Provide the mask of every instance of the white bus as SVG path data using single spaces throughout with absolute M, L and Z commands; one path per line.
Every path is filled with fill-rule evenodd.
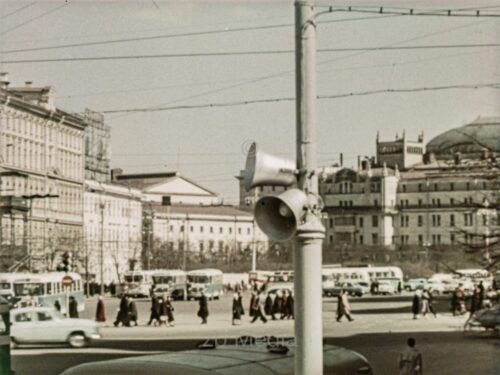
M 11 301 L 15 294 L 14 291 L 14 282 L 17 280 L 29 277 L 31 275 L 28 273 L 0 273 L 0 295 L 7 300 Z
M 493 277 L 491 273 L 484 269 L 457 269 L 454 274 L 459 277 L 468 280 L 473 284 L 478 284 L 482 281 L 484 288 L 488 288 L 492 285 L 493 281 Z
M 208 299 L 219 299 L 219 297 L 223 295 L 223 272 L 217 269 L 200 269 L 187 272 L 187 278 L 188 282 L 187 287 L 187 294 L 188 300 L 201 298 L 202 291 Z
M 70 296 L 74 297 L 78 305 L 78 311 L 84 311 L 85 307 L 84 302 L 84 294 L 81 276 L 76 273 L 55 272 L 51 273 L 29 274 L 25 277 L 18 279 L 14 282 L 14 298 L 18 300 L 17 305 L 21 307 L 32 304 L 47 307 L 54 308 L 57 300 L 61 308 L 61 312 L 66 314 L 66 307 Z M 72 286 L 67 287 L 63 286 L 62 280 L 66 276 L 70 276 L 73 280 Z
M 175 300 L 184 300 L 187 296 L 187 275 L 185 271 L 179 270 L 154 270 L 151 275 L 153 283 L 153 291 L 158 294 L 167 294 Z
M 151 293 L 153 286 L 153 280 L 152 276 L 155 271 L 147 270 L 135 270 L 133 271 L 126 271 L 124 275 L 124 279 L 125 283 L 123 292 L 126 296 L 135 297 L 149 297 Z
M 362 268 L 341 267 L 339 268 L 327 268 L 322 270 L 324 276 L 326 273 L 331 275 L 335 283 L 340 282 L 363 283 L 370 283 L 370 277 L 366 269 Z

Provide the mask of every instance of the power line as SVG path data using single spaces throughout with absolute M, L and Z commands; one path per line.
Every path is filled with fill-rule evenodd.
M 16 14 L 29 7 L 32 6 L 37 3 L 36 1 L 31 3 L 30 3 L 19 8 L 13 11 L 12 12 L 2 16 L 1 18 L 0 16 L 0 20 L 4 19 L 12 15 Z
M 500 83 L 481 84 L 468 84 L 425 87 L 401 89 L 384 89 L 364 91 L 340 94 L 324 95 L 318 95 L 316 99 L 334 99 L 359 96 L 365 96 L 386 93 L 404 93 L 425 92 L 446 90 L 455 89 L 476 89 L 483 88 L 500 89 Z M 239 106 L 251 104 L 273 103 L 294 101 L 295 97 L 283 97 L 279 98 L 260 99 L 239 101 L 215 103 L 192 105 L 188 105 L 165 107 L 125 109 L 109 110 L 104 110 L 99 112 L 106 114 L 115 113 L 149 112 L 188 109 L 209 108 Z
M 139 59 L 174 58 L 203 57 L 245 56 L 250 55 L 264 55 L 291 54 L 295 52 L 294 50 L 267 50 L 257 51 L 252 51 L 211 52 L 193 53 L 163 54 L 140 55 L 104 56 L 78 57 L 64 58 L 31 59 L 19 60 L 7 60 L 2 62 L 6 64 L 40 63 L 57 62 L 94 61 L 124 60 Z M 387 51 L 410 50 L 439 49 L 456 49 L 479 48 L 495 48 L 500 47 L 500 43 L 484 43 L 482 44 L 456 44 L 409 46 L 400 46 L 396 47 L 392 46 L 362 47 L 340 48 L 323 48 L 317 49 L 317 53 L 349 52 L 358 51 L 370 52 L 373 51 Z
M 25 25 L 43 17 L 56 11 L 69 4 L 69 0 L 66 0 L 64 4 L 60 6 L 53 8 L 50 10 L 32 18 L 22 23 L 12 27 L 9 29 L 0 32 L 0 36 L 17 29 Z
M 168 34 L 140 37 L 116 39 L 111 39 L 100 41 L 75 43 L 38 47 L 20 49 L 1 51 L 0 52 L 4 54 L 27 52 L 80 47 L 95 46 L 110 44 L 134 42 L 152 40 L 200 36 L 216 34 L 237 32 L 265 30 L 289 27 L 293 27 L 294 23 L 288 23 L 284 24 L 280 24 L 257 26 L 234 28 L 227 28 L 215 30 L 208 30 L 196 32 L 192 32 L 172 34 Z M 341 19 L 318 22 L 319 23 L 335 23 L 356 21 L 360 20 L 381 19 L 393 16 L 373 16 L 369 17 L 365 17 Z

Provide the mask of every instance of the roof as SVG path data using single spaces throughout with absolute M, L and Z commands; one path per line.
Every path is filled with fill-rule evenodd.
M 432 152 L 438 156 L 453 155 L 458 152 L 464 154 L 479 153 L 486 149 L 495 152 L 500 152 L 500 117 L 479 117 L 470 123 L 460 127 L 449 130 L 435 137 L 427 144 L 426 148 L 427 152 Z
M 207 275 L 207 274 L 211 275 L 218 274 L 222 274 L 222 271 L 218 269 L 199 269 L 197 270 L 193 270 L 186 273 L 189 275 Z

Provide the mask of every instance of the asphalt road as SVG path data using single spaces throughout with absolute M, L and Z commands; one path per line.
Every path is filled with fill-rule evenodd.
M 323 321 L 325 342 L 354 350 L 364 355 L 372 365 L 377 375 L 397 374 L 397 355 L 404 347 L 406 339 L 411 335 L 417 339 L 417 344 L 423 354 L 425 375 L 500 375 L 500 344 L 498 336 L 494 337 L 483 332 L 475 332 L 464 335 L 461 329 L 466 316 L 453 317 L 448 313 L 449 297 L 437 301 L 439 317 L 413 320 L 410 313 L 411 295 L 398 296 L 350 298 L 355 322 L 335 322 L 336 298 L 325 298 L 323 302 Z M 210 313 L 208 325 L 201 325 L 196 315 L 197 305 L 195 301 L 184 301 L 174 302 L 176 313 L 176 326 L 169 328 L 144 326 L 149 317 L 149 301 L 137 301 L 141 327 L 116 328 L 111 325 L 118 305 L 118 299 L 105 299 L 108 327 L 102 327 L 103 339 L 88 348 L 76 350 L 63 346 L 49 347 L 43 346 L 23 347 L 13 350 L 13 367 L 17 375 L 57 375 L 67 368 L 85 362 L 156 353 L 162 351 L 192 349 L 201 339 L 216 338 L 220 341 L 229 340 L 241 335 L 255 335 L 293 336 L 293 321 L 270 321 L 266 324 L 259 322 L 250 325 L 247 315 L 240 326 L 231 326 L 231 294 L 218 301 L 209 302 Z M 96 299 L 90 299 L 83 317 L 91 318 L 95 311 Z M 245 309 L 250 299 L 245 295 Z

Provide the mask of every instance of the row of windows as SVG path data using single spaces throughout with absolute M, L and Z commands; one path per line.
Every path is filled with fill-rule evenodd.
M 212 227 L 214 226 L 210 226 L 206 228 L 209 234 L 210 233 L 215 233 L 216 228 Z M 205 227 L 203 226 L 199 226 L 199 230 L 198 228 L 199 233 L 204 233 L 205 231 Z M 218 228 L 218 233 L 220 234 L 224 234 L 224 230 L 223 226 Z M 179 232 L 183 233 L 185 231 L 185 227 L 186 226 L 182 225 L 179 228 Z M 193 233 L 195 232 L 195 228 L 192 224 L 189 228 L 189 232 Z M 246 234 L 249 235 L 252 233 L 251 227 L 247 227 L 246 230 Z M 243 230 L 240 226 L 237 229 L 237 234 L 243 234 Z M 228 229 L 227 233 L 232 234 L 233 232 L 233 227 L 229 227 L 226 229 Z M 169 225 L 169 229 L 172 233 L 174 230 L 174 225 Z
M 452 206 L 458 206 L 463 204 L 464 205 L 469 206 L 475 204 L 473 198 L 471 197 L 464 197 L 462 202 L 459 201 L 454 198 L 450 198 L 449 201 L 449 205 Z M 440 207 L 442 206 L 441 199 L 442 198 L 432 198 L 430 204 L 433 207 Z M 400 207 L 409 207 L 410 203 L 408 199 L 404 200 L 400 200 Z M 417 204 L 418 207 L 423 207 L 424 203 L 422 199 L 418 199 Z
M 364 245 L 364 235 L 359 235 L 357 236 L 350 233 L 337 233 L 335 238 L 337 242 L 345 242 Z M 440 245 L 444 243 L 444 235 L 438 234 L 434 234 L 429 238 L 430 242 L 424 241 L 424 235 L 417 235 L 417 244 L 421 246 L 432 245 Z M 393 236 L 391 239 L 391 244 L 395 244 L 398 239 L 400 245 L 407 245 L 411 244 L 412 235 L 402 235 L 398 237 Z M 468 244 L 476 243 L 479 240 L 472 234 L 466 234 L 461 236 L 463 239 L 461 242 Z M 379 245 L 379 237 L 377 233 L 373 233 L 371 236 L 371 244 L 375 245 Z M 449 236 L 449 243 L 453 245 L 457 243 L 457 237 L 453 232 Z M 334 236 L 330 235 L 328 240 L 330 244 L 334 243 Z
M 472 190 L 481 189 L 485 190 L 494 186 L 490 183 L 489 185 L 487 181 L 478 182 L 480 181 L 475 181 L 474 183 L 468 182 L 432 183 L 416 183 L 416 191 L 420 192 L 427 191 L 453 191 Z M 402 192 L 415 191 L 414 187 L 415 185 L 401 184 L 399 187 L 399 191 Z

